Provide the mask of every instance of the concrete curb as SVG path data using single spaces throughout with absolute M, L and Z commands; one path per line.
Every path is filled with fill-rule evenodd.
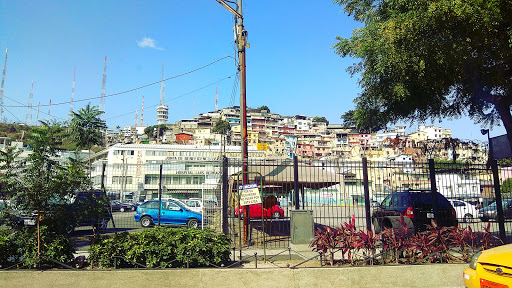
M 238 269 L 234 268 L 224 269 L 185 269 L 143 270 L 131 269 L 115 270 L 59 271 L 55 270 L 47 271 L 6 271 L 0 272 L 0 288 L 24 287 L 28 288 L 61 287 L 71 288 L 92 287 L 100 288 L 107 287 L 241 287 L 277 287 L 282 288 L 333 287 L 464 287 L 462 273 L 468 264 L 433 264 L 429 265 L 406 265 L 338 268 L 312 268 L 290 269 L 285 268 L 259 269 Z

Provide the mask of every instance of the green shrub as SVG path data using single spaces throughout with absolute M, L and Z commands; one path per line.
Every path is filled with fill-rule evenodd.
M 36 266 L 38 262 L 37 243 L 37 230 L 34 228 L 26 228 L 21 230 L 5 229 L 0 229 L 0 264 L 2 268 L 8 267 L 20 263 L 19 267 L 30 268 Z M 67 263 L 74 259 L 74 247 L 72 239 L 66 234 L 62 234 L 51 231 L 45 226 L 41 226 L 41 260 L 40 264 L 46 267 L 54 267 L 59 265 L 47 259 L 51 259 L 63 263 Z
M 172 228 L 164 227 L 153 227 L 155 228 L 136 233 L 120 233 L 110 238 L 105 238 L 97 240 L 97 244 L 91 246 L 90 252 L 88 260 L 92 265 L 109 268 L 112 267 L 137 267 L 137 263 L 149 267 L 157 268 L 187 267 L 187 261 L 189 267 L 205 267 L 215 265 L 219 265 L 230 260 L 230 250 L 229 248 L 230 240 L 225 234 L 216 234 L 213 230 L 207 229 Z

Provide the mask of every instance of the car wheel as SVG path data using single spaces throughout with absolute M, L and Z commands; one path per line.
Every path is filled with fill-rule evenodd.
M 140 221 L 141 222 L 141 226 L 144 227 L 149 227 L 153 225 L 153 222 L 151 217 L 149 216 L 143 216 Z
M 136 210 L 135 206 L 132 206 L 131 209 L 131 211 L 135 211 Z
M 472 214 L 466 214 L 463 219 L 464 222 L 466 223 L 473 222 L 473 218 Z
M 190 219 L 189 221 L 188 219 L 187 226 L 187 227 L 192 228 L 198 228 L 199 224 L 197 219 Z
M 280 211 L 275 211 L 274 213 L 273 211 L 272 217 L 275 219 L 279 219 L 281 216 L 279 212 Z
M 124 206 L 123 208 L 122 206 L 119 211 L 122 212 L 126 211 L 125 210 Z

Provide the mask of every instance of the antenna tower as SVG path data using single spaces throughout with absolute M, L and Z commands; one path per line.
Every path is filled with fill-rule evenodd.
M 4 64 L 3 70 L 1 83 L 0 88 L 0 122 L 2 121 L 3 117 L 3 109 L 4 111 L 3 105 L 4 87 L 5 78 L 6 72 L 6 67 L 8 52 L 8 48 L 6 48 L 6 50 Z
M 39 122 L 39 118 L 38 120 L 39 114 L 40 102 L 38 102 L 36 116 L 36 126 Z
M 215 107 L 215 111 L 218 111 L 218 87 L 216 87 L 216 92 Z
M 72 87 L 72 91 L 70 105 L 70 110 L 68 118 L 69 121 L 71 121 L 73 109 L 74 92 L 75 86 L 75 69 L 74 67 L 73 78 Z
M 48 124 L 50 122 L 51 108 L 51 98 L 49 101 L 48 116 Z
M 100 108 L 99 106 L 100 111 L 106 112 L 105 111 L 105 105 L 106 87 L 106 78 L 107 60 L 107 56 L 105 56 L 104 69 L 103 73 L 102 86 L 100 104 Z M 105 113 L 102 113 L 101 116 L 101 120 L 105 120 Z
M 138 112 L 138 111 L 137 109 L 135 113 L 134 124 L 134 128 L 137 127 Z
M 26 123 L 24 123 L 28 126 L 31 126 L 32 124 L 32 110 L 33 94 L 34 80 L 32 80 L 32 83 L 29 97 L 27 109 L 26 118 Z
M 161 81 L 160 98 L 160 105 L 165 105 L 165 82 L 163 81 L 164 79 L 164 63 L 162 63 L 162 76 Z
M 162 76 L 160 94 L 160 104 L 157 108 L 157 121 L 158 125 L 165 124 L 167 124 L 166 123 L 168 119 L 168 107 L 165 103 L 165 92 L 164 71 L 164 65 L 162 62 Z
M 141 111 L 140 122 L 140 126 L 143 127 L 143 120 L 144 104 L 144 94 L 142 97 L 142 104 Z

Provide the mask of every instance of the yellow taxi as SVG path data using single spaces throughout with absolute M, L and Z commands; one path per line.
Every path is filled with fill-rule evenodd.
M 472 288 L 505 288 L 509 287 L 512 288 L 512 244 L 505 245 L 479 252 L 473 257 L 468 268 L 464 270 L 463 274 L 465 287 Z

